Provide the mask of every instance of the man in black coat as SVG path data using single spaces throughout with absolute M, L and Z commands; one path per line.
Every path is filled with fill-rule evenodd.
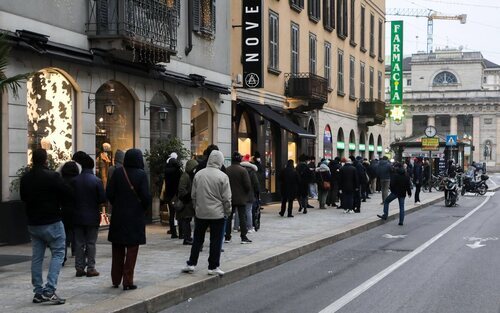
M 389 195 L 384 201 L 383 215 L 377 215 L 380 219 L 386 220 L 388 216 L 389 203 L 397 198 L 399 203 L 399 207 L 400 211 L 399 216 L 399 225 L 402 226 L 404 221 L 405 211 L 404 213 L 404 208 L 406 193 L 411 198 L 411 184 L 409 176 L 407 176 L 404 169 L 400 163 L 396 163 L 394 167 L 394 172 L 391 177 L 390 186 L 391 193 Z
M 362 157 L 358 156 L 355 161 L 355 167 L 356 167 L 360 185 L 360 192 L 359 196 L 361 200 L 357 202 L 355 206 L 355 212 L 358 212 L 360 209 L 361 202 L 366 202 L 367 195 L 368 179 L 368 178 L 365 167 L 362 162 L 364 162 L 363 161 Z
M 55 293 L 59 274 L 65 255 L 65 242 L 66 238 L 62 218 L 61 204 L 68 198 L 73 196 L 73 192 L 64 182 L 60 175 L 47 167 L 47 152 L 43 149 L 35 149 L 32 155 L 33 168 L 22 177 L 20 183 L 20 199 L 25 202 L 28 221 L 28 230 L 31 236 L 32 246 L 32 254 L 31 271 L 34 294 L 33 303 L 49 302 L 53 304 L 64 304 L 65 300 L 58 297 Z M 47 279 L 47 283 L 43 287 L 43 263 L 45 251 L 48 246 L 51 252 L 51 257 Z
M 424 177 L 423 173 L 423 169 L 422 162 L 421 158 L 417 158 L 414 165 L 413 170 L 413 181 L 415 185 L 415 203 L 419 203 L 420 202 L 420 198 L 419 198 L 421 187 L 423 183 L 423 177 Z
M 353 164 L 351 159 L 342 158 L 342 162 L 346 164 L 340 169 L 340 189 L 342 192 L 342 204 L 345 213 L 354 212 L 354 194 L 359 191 L 359 176 L 357 175 L 357 171 Z
M 175 222 L 176 214 L 174 206 L 175 197 L 177 196 L 178 192 L 178 188 L 179 182 L 182 172 L 181 168 L 182 164 L 177 160 L 178 156 L 176 152 L 172 152 L 166 162 L 165 172 L 164 176 L 165 188 L 165 194 L 164 199 L 168 205 L 169 211 L 169 225 L 171 237 L 172 239 L 180 237 L 183 238 L 183 233 L 182 235 L 179 230 L 179 235 L 178 237 Z
M 299 176 L 295 170 L 293 160 L 288 160 L 285 168 L 281 172 L 280 178 L 281 188 L 282 203 L 281 204 L 281 210 L 278 214 L 283 217 L 288 203 L 288 217 L 293 217 L 292 213 L 293 209 L 293 202 L 297 195 L 298 187 L 300 181 Z
M 334 157 L 336 158 L 330 162 L 328 166 L 329 166 L 331 175 L 331 182 L 330 197 L 331 205 L 334 207 L 340 208 L 337 204 L 337 203 L 339 199 L 338 194 L 339 194 L 340 176 L 340 170 L 342 166 L 341 167 L 340 160 L 342 160 L 338 157 Z
M 296 170 L 299 176 L 298 196 L 299 208 L 299 212 L 303 211 L 304 214 L 307 214 L 308 202 L 309 185 L 312 180 L 312 175 L 311 171 L 306 163 L 308 157 L 302 154 L 299 158 L 299 163 L 297 166 Z

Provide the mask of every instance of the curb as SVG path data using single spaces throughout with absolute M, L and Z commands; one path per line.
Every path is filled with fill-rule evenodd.
M 303 240 L 290 243 L 280 247 L 271 248 L 250 256 L 247 260 L 234 260 L 223 265 L 227 270 L 223 277 L 207 277 L 205 271 L 199 270 L 193 274 L 186 275 L 155 285 L 146 287 L 117 298 L 103 301 L 96 305 L 78 310 L 79 313 L 117 312 L 129 313 L 158 312 L 187 300 L 201 295 L 218 288 L 226 286 L 250 276 L 277 266 L 319 249 L 379 226 L 399 217 L 399 212 L 393 212 L 385 221 L 378 219 L 372 221 L 352 223 L 334 231 L 310 237 Z M 409 215 L 444 200 L 443 196 L 404 211 Z M 492 191 L 499 190 L 500 185 L 489 190 Z

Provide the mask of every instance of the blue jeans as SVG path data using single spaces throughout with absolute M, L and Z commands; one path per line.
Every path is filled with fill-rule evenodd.
M 34 289 L 34 293 L 39 294 L 43 292 L 53 293 L 56 290 L 59 273 L 63 263 L 65 254 L 65 242 L 66 238 L 63 223 L 60 221 L 55 223 L 46 225 L 34 225 L 28 226 L 28 230 L 31 236 L 32 244 L 32 259 L 31 270 L 32 282 Z M 46 285 L 43 288 L 43 279 L 42 275 L 43 269 L 43 263 L 46 247 L 50 248 L 52 256 L 50 262 Z
M 398 199 L 400 212 L 399 213 L 399 222 L 401 225 L 404 221 L 404 217 L 405 215 L 404 211 L 405 197 L 397 197 L 394 193 L 390 193 L 384 201 L 384 207 L 383 211 L 384 213 L 384 217 L 388 217 L 389 203 L 396 199 Z

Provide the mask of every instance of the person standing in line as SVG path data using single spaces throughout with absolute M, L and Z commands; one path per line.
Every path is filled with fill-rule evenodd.
M 172 240 L 181 237 L 182 240 L 183 235 L 179 229 L 179 236 L 177 230 L 175 223 L 176 215 L 176 211 L 174 207 L 174 202 L 176 199 L 178 192 L 179 181 L 182 173 L 181 166 L 182 168 L 182 164 L 177 160 L 178 156 L 176 152 L 172 152 L 166 162 L 165 172 L 164 175 L 165 191 L 164 198 L 168 206 L 169 210 L 169 230 Z
M 365 195 L 366 199 L 370 199 L 372 198 L 368 195 L 372 194 L 370 187 L 371 180 L 371 176 L 372 174 L 370 173 L 371 169 L 370 168 L 370 164 L 366 158 L 364 158 L 362 163 L 364 167 L 366 175 L 366 183 L 364 188 L 365 190 Z
M 360 201 L 362 202 L 366 202 L 367 196 L 368 177 L 365 166 L 363 165 L 363 161 L 362 157 L 358 156 L 353 163 L 355 166 L 357 170 L 360 186 Z M 360 204 L 358 207 L 359 208 Z
M 231 205 L 232 197 L 229 176 L 220 170 L 224 161 L 223 153 L 215 149 L 211 153 L 208 159 L 207 166 L 195 175 L 193 181 L 191 196 L 195 210 L 195 226 L 193 243 L 189 259 L 186 265 L 181 271 L 185 273 L 193 273 L 198 262 L 200 251 L 204 241 L 207 228 L 210 227 L 210 248 L 208 262 L 208 274 L 221 276 L 225 274 L 220 268 L 220 257 L 224 231 L 225 220 L 231 213 Z
M 114 165 L 109 168 L 108 173 L 108 181 L 110 180 L 112 175 L 113 175 L 115 169 L 123 166 L 123 162 L 125 154 L 126 153 L 119 149 L 117 150 L 116 150 L 114 158 Z
M 286 217 L 293 218 L 293 202 L 297 196 L 298 189 L 299 183 L 299 176 L 296 171 L 294 167 L 294 160 L 288 160 L 285 168 L 281 172 L 279 179 L 280 179 L 281 197 L 282 197 L 281 204 L 281 209 L 279 215 L 283 217 L 287 209 L 288 213 Z
M 332 206 L 337 208 L 338 210 L 340 207 L 340 203 L 338 206 L 337 203 L 339 200 L 339 194 L 340 176 L 341 162 L 340 164 L 341 159 L 337 155 L 328 165 L 330 169 L 331 177 L 331 199 L 332 203 L 331 204 Z
M 100 205 L 106 202 L 106 198 L 102 181 L 93 174 L 94 164 L 93 159 L 88 155 L 82 162 L 82 173 L 73 180 L 75 191 L 75 208 L 73 216 L 75 241 L 75 261 L 76 277 L 80 277 L 85 276 L 90 277 L 99 276 L 99 272 L 95 268 L 96 244 L 99 229 L 100 219 Z
M 303 154 L 299 158 L 299 162 L 296 169 L 299 177 L 298 196 L 299 208 L 299 212 L 303 212 L 303 214 L 307 214 L 308 203 L 308 199 L 309 187 L 312 180 L 311 177 L 311 172 L 306 162 L 308 157 Z
M 359 180 L 356 169 L 352 163 L 352 160 L 347 158 L 343 158 L 341 163 L 345 163 L 340 170 L 340 189 L 342 192 L 342 204 L 345 213 L 354 212 L 354 193 L 359 191 Z
M 195 173 L 195 170 L 199 163 L 193 159 L 186 162 L 186 170 L 182 174 L 180 178 L 178 190 L 178 198 L 182 201 L 183 205 L 183 209 L 176 213 L 179 221 L 179 227 L 184 236 L 183 245 L 192 245 L 193 241 L 192 236 L 191 225 L 191 221 L 195 214 L 193 205 L 191 197 L 192 185 Z
M 315 158 L 314 156 L 310 156 L 308 166 L 311 172 L 310 171 L 311 182 L 309 185 L 309 196 L 313 199 L 317 199 L 318 197 L 318 188 L 316 183 L 314 179 L 312 179 L 315 175 L 316 167 Z
M 229 178 L 232 197 L 232 212 L 230 215 L 226 225 L 225 236 L 225 242 L 228 243 L 231 241 L 231 231 L 234 212 L 237 211 L 240 225 L 240 235 L 242 244 L 247 244 L 252 242 L 247 236 L 246 206 L 248 201 L 248 196 L 252 189 L 250 177 L 246 169 L 241 166 L 242 155 L 236 151 L 232 155 L 232 164 L 226 170 L 227 175 Z
M 370 183 L 370 187 L 371 191 L 373 194 L 377 192 L 377 181 L 378 177 L 377 173 L 378 169 L 379 161 L 378 159 L 373 159 L 370 163 L 369 169 Z
M 420 203 L 420 197 L 419 197 L 423 180 L 423 172 L 422 161 L 420 158 L 416 158 L 418 159 L 415 159 L 415 163 L 413 169 L 413 179 L 415 186 L 415 203 Z
M 32 245 L 31 278 L 34 289 L 33 303 L 40 303 L 47 302 L 57 305 L 65 303 L 65 299 L 60 298 L 55 292 L 57 288 L 58 277 L 64 258 L 66 236 L 62 220 L 61 204 L 74 196 L 73 192 L 64 182 L 60 175 L 47 167 L 48 161 L 46 149 L 37 149 L 32 152 L 32 169 L 22 176 L 20 183 L 20 199 L 25 202 L 28 221 L 28 230 L 31 236 Z M 51 258 L 45 286 L 43 286 L 43 263 L 46 247 L 50 247 Z
M 411 184 L 409 176 L 406 175 L 404 170 L 401 164 L 398 163 L 394 165 L 395 171 L 391 178 L 390 185 L 391 192 L 384 202 L 383 213 L 382 215 L 377 215 L 380 219 L 386 220 L 388 216 L 389 203 L 398 198 L 400 212 L 399 213 L 399 225 L 402 226 L 404 222 L 405 213 L 404 208 L 406 193 L 411 198 Z
M 316 182 L 318 186 L 318 200 L 320 205 L 319 209 L 326 209 L 326 203 L 329 192 L 331 188 L 331 177 L 330 170 L 326 162 L 322 162 L 316 170 Z
M 427 187 L 428 189 L 428 191 L 431 192 L 432 190 L 431 184 L 432 186 L 430 163 L 428 158 L 425 158 L 424 160 L 423 171 L 423 181 L 424 191 Z
M 260 190 L 260 186 L 257 174 L 258 170 L 257 166 L 251 163 L 250 162 L 250 155 L 246 154 L 243 158 L 242 162 L 239 164 L 246 169 L 249 175 L 251 184 L 251 189 L 248 194 L 248 201 L 245 207 L 247 226 L 247 232 L 254 232 L 253 221 L 253 210 L 254 202 L 259 198 Z M 236 219 L 235 222 L 236 225 Z
M 147 174 L 144 170 L 144 163 L 142 151 L 138 149 L 129 149 L 125 154 L 123 167 L 116 169 L 108 184 L 106 191 L 107 198 L 113 206 L 113 214 L 109 228 L 108 239 L 112 244 L 112 255 L 111 276 L 113 288 L 118 288 L 121 282 L 124 290 L 133 290 L 138 288 L 134 283 L 134 271 L 138 253 L 139 245 L 146 245 L 145 215 L 147 210 L 151 203 L 151 196 Z
M 196 173 L 200 172 L 202 169 L 206 168 L 208 161 L 209 155 L 210 155 L 212 151 L 216 150 L 219 151 L 219 149 L 217 145 L 211 144 L 204 150 L 202 159 L 198 161 L 198 165 L 195 172 Z M 220 170 L 225 173 L 227 171 L 223 163 Z
M 377 174 L 380 179 L 381 188 L 382 194 L 382 203 L 380 204 L 383 204 L 389 193 L 389 189 L 391 174 L 392 168 L 387 156 L 384 156 L 377 166 Z

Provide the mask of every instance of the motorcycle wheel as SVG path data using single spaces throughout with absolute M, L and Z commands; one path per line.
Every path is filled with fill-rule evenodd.
M 482 196 L 483 195 L 485 195 L 487 191 L 487 188 L 483 185 L 482 185 L 478 187 L 477 192 L 478 194 Z
M 450 199 L 446 199 L 445 202 L 445 206 L 447 207 L 451 207 L 452 205 L 452 201 Z
M 466 188 L 464 187 L 462 187 L 461 191 L 461 195 L 464 196 L 466 192 Z

